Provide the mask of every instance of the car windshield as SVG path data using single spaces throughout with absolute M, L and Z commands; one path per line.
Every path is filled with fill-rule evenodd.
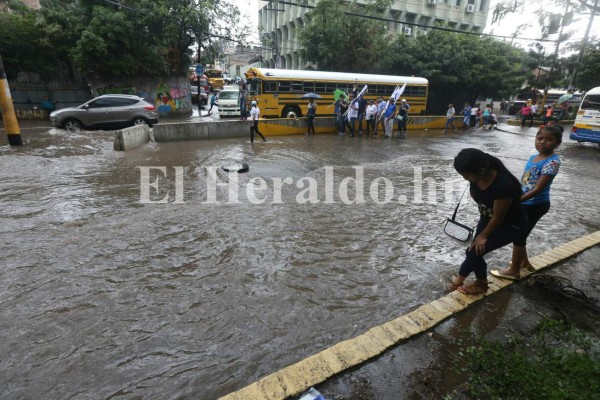
M 219 99 L 237 99 L 239 96 L 239 92 L 235 91 L 222 91 L 219 96 Z

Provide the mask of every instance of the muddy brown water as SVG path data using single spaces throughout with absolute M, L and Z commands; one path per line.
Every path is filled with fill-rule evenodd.
M 463 147 L 477 147 L 499 156 L 518 177 L 533 148 L 535 130 L 506 127 L 518 133 L 488 132 L 445 135 L 431 132 L 411 132 L 407 140 L 338 137 L 333 135 L 280 137 L 251 145 L 247 139 L 151 144 L 127 153 L 113 152 L 111 132 L 71 133 L 59 130 L 24 136 L 25 147 L 11 148 L 0 137 L 0 240 L 3 246 L 0 273 L 0 398 L 92 399 L 166 398 L 215 399 L 336 343 L 355 336 L 445 294 L 445 283 L 456 271 L 465 249 L 442 234 L 442 222 L 449 216 L 465 182 L 452 168 L 452 158 Z M 566 136 L 559 152 L 564 163 L 552 189 L 553 208 L 533 234 L 539 251 L 600 229 L 598 208 L 600 152 L 596 146 L 572 144 Z M 207 171 L 213 167 L 219 183 L 228 180 L 220 165 L 232 162 L 248 162 L 251 171 L 238 177 L 239 204 L 228 204 L 224 186 L 217 189 L 217 204 L 207 204 Z M 343 179 L 355 176 L 355 166 L 364 167 L 365 204 L 343 204 L 337 191 Z M 159 194 L 151 190 L 150 200 L 169 199 L 165 204 L 140 203 L 140 167 L 166 167 L 167 176 L 159 176 Z M 371 183 L 386 177 L 394 187 L 393 202 L 377 205 L 368 194 Z M 318 204 L 297 204 L 298 180 L 308 184 L 310 178 L 318 185 Z M 467 200 L 458 214 L 464 222 L 474 223 L 478 215 L 474 202 Z M 324 204 L 327 167 L 333 167 L 334 204 Z M 415 200 L 415 167 L 428 179 L 422 186 L 424 203 Z M 293 185 L 282 185 L 280 204 L 271 202 L 277 194 L 273 181 L 290 177 Z M 501 251 L 490 258 L 492 265 L 506 262 L 509 252 Z M 266 203 L 254 205 L 245 193 L 248 186 Z M 428 183 L 437 185 L 437 201 L 428 202 Z M 180 167 L 183 189 L 176 187 L 176 167 Z M 444 196 L 446 187 L 453 187 L 452 196 Z M 183 196 L 184 203 L 175 203 L 177 193 Z M 152 169 L 151 181 L 161 174 Z

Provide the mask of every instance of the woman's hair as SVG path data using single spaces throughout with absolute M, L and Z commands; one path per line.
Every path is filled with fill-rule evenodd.
M 561 125 L 548 124 L 544 126 L 538 131 L 538 133 L 544 130 L 556 137 L 556 139 L 560 142 L 562 142 L 562 136 L 564 129 Z
M 454 159 L 454 167 L 458 173 L 479 173 L 483 168 L 485 171 L 494 170 L 498 172 L 507 174 L 511 179 L 520 192 L 521 190 L 521 184 L 517 178 L 506 168 L 500 159 L 475 148 L 467 148 L 461 150 Z

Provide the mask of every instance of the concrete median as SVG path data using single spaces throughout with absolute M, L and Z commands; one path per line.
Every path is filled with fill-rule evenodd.
M 150 138 L 148 125 L 143 124 L 115 131 L 115 135 L 114 148 L 115 151 L 125 151 L 133 149 L 141 146 L 149 142 Z
M 216 139 L 245 137 L 249 137 L 250 131 L 250 121 L 243 121 L 234 120 L 230 121 L 198 122 L 186 122 L 161 124 L 155 125 L 153 129 L 154 137 L 156 142 L 184 141 L 189 140 Z

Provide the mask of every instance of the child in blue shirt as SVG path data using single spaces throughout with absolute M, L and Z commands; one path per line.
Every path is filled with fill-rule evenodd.
M 529 218 L 529 227 L 523 240 L 515 241 L 513 249 L 512 261 L 508 268 L 501 270 L 492 270 L 491 274 L 497 277 L 514 280 L 520 279 L 520 269 L 531 269 L 526 249 L 526 239 L 541 217 L 545 215 L 550 209 L 550 188 L 555 176 L 558 174 L 561 162 L 559 157 L 554 151 L 562 142 L 563 127 L 559 125 L 546 125 L 539 130 L 535 139 L 535 146 L 538 154 L 531 156 L 527 161 L 521 181 L 522 185 L 522 192 L 521 201 Z

